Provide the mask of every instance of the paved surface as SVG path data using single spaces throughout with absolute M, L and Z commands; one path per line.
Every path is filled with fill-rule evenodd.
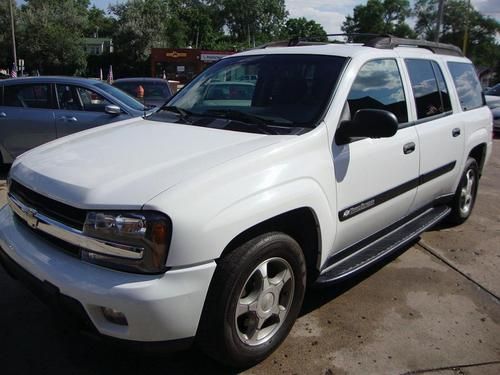
M 251 374 L 391 374 L 487 375 L 500 374 L 500 280 L 498 276 L 500 265 L 500 140 L 495 140 L 493 156 L 481 181 L 477 204 L 473 215 L 466 224 L 453 228 L 437 228 L 424 234 L 420 242 L 377 267 L 346 283 L 326 289 L 309 291 L 302 314 L 284 344 L 268 360 L 245 372 Z M 132 353 L 97 344 L 66 332 L 53 323 L 49 311 L 26 291 L 0 271 L 0 373 L 5 375 L 34 373 L 69 374 L 229 373 L 195 350 L 172 355 Z M 0 199 L 4 200 L 4 192 L 0 190 Z

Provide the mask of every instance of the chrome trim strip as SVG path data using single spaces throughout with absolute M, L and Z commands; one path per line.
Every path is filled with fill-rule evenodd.
M 27 206 L 18 200 L 13 194 L 8 193 L 8 203 L 13 212 L 33 228 L 62 240 L 71 244 L 91 251 L 96 253 L 124 258 L 137 260 L 143 258 L 144 252 L 144 248 L 120 244 L 102 240 L 86 236 L 83 232 L 52 219 L 40 213 L 36 210 Z

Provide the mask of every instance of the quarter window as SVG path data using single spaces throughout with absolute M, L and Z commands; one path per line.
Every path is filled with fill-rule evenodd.
M 462 108 L 465 111 L 480 107 L 484 105 L 484 99 L 479 81 L 473 66 L 469 63 L 447 62 L 456 88 Z
M 407 110 L 403 87 L 399 70 L 395 59 L 380 59 L 367 62 L 360 70 L 352 86 L 347 100 L 349 105 L 349 109 L 352 117 L 359 109 L 379 109 L 386 110 L 393 113 L 397 118 L 399 123 L 403 123 L 408 121 Z
M 417 118 L 421 119 L 440 114 L 451 109 L 448 92 L 441 72 L 439 66 L 430 60 L 412 59 L 406 59 L 405 61 L 410 78 L 417 110 Z M 437 75 L 439 78 L 435 79 Z M 438 88 L 438 81 L 440 81 Z M 443 92 L 445 94 L 443 99 Z
M 49 94 L 49 85 L 45 84 L 39 84 L 35 85 L 24 85 L 4 86 L 4 105 L 11 107 L 36 108 L 51 108 Z

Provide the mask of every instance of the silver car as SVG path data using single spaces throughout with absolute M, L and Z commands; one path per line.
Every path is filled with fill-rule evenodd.
M 12 163 L 15 158 L 22 153 L 41 144 L 79 131 L 129 118 L 142 116 L 146 114 L 145 106 L 122 91 L 101 81 L 72 77 L 30 77 L 4 80 L 0 81 L 0 164 Z

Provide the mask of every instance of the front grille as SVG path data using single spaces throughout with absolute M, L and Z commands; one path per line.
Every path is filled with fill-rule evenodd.
M 9 192 L 14 195 L 24 204 L 53 219 L 76 229 L 82 230 L 86 216 L 86 211 L 81 209 L 76 208 L 47 197 L 40 194 L 32 190 L 13 180 L 11 182 Z

